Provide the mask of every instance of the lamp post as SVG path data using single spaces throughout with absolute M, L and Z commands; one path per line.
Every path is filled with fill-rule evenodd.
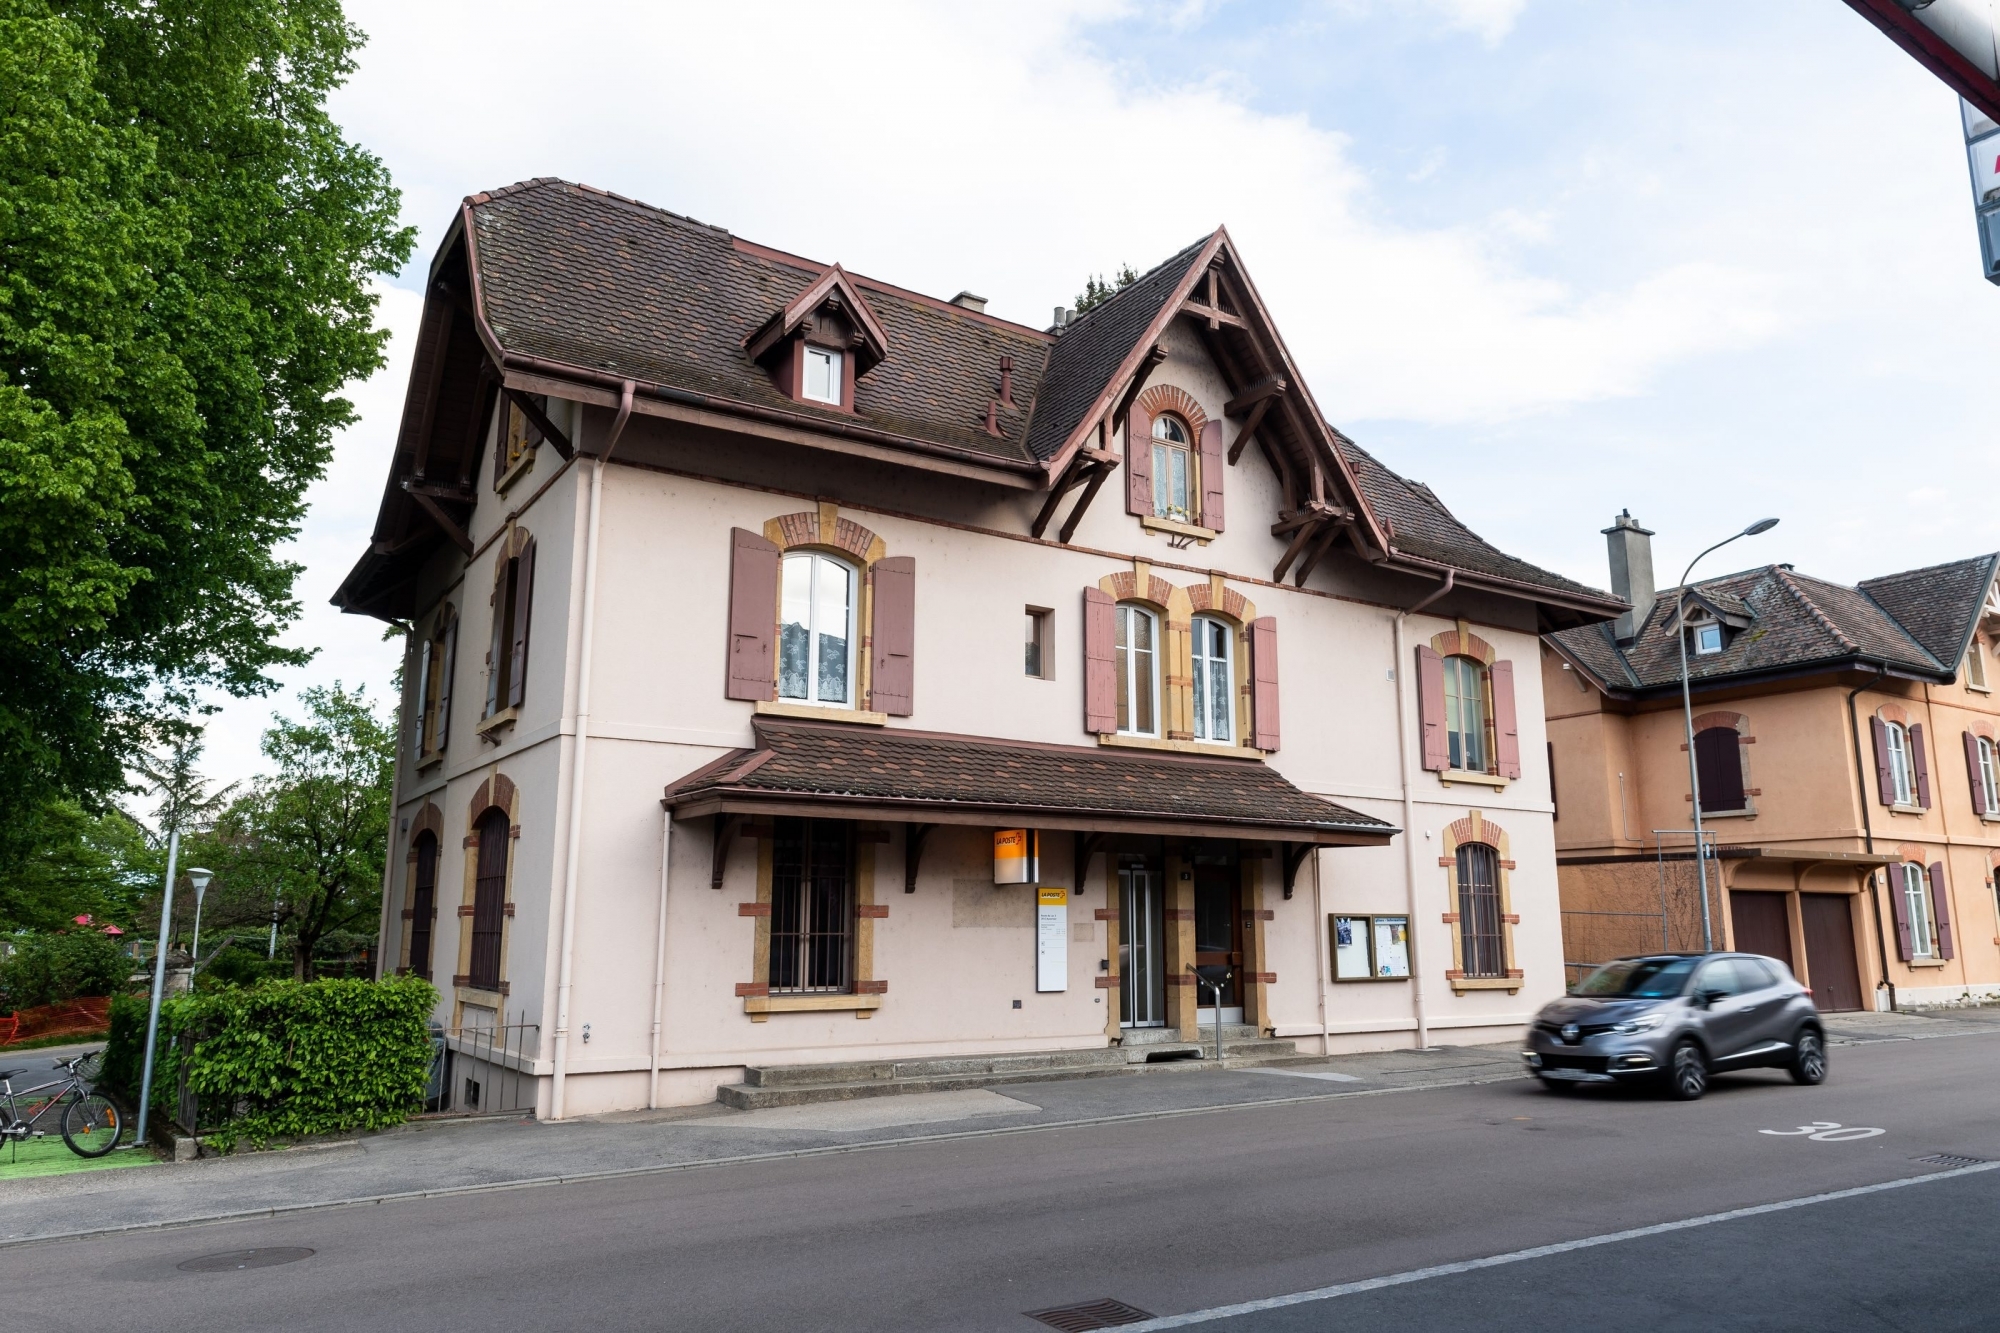
M 146 1144 L 158 1027 L 163 994 L 165 967 L 180 835 L 178 827 L 171 829 L 160 927 L 151 992 L 142 1077 L 142 1083 L 137 1132 L 132 1146 L 137 1147 Z
M 193 941 L 190 952 L 191 967 L 198 967 L 200 923 L 206 888 L 213 876 L 213 872 L 205 868 L 193 867 L 187 871 L 197 899 L 197 906 L 193 930 Z
M 1776 526 L 1779 520 L 1774 517 L 1759 520 L 1742 530 L 1702 551 L 1689 563 L 1677 588 L 1675 631 L 1679 646 L 1680 675 L 1683 695 L 1684 719 L 1696 842 L 1696 856 L 1699 874 L 1704 952 L 1713 951 L 1713 940 L 1707 870 L 1707 854 L 1702 822 L 1701 794 L 1695 755 L 1685 621 L 1685 602 L 1689 591 L 1688 580 L 1695 565 L 1708 554 L 1740 538 L 1761 534 Z

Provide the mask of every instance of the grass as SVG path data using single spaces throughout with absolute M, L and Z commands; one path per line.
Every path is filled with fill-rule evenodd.
M 0 1181 L 59 1175 L 89 1170 L 110 1169 L 149 1164 L 158 1160 L 153 1151 L 122 1148 L 101 1158 L 86 1159 L 71 1152 L 56 1132 L 44 1138 L 10 1143 L 0 1147 Z

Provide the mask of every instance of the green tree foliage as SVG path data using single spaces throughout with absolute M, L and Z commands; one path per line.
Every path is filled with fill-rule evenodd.
M 397 224 L 398 197 L 378 160 L 346 141 L 324 110 L 326 97 L 349 74 L 360 39 L 335 0 L 0 0 L 0 696 L 0 865 L 28 854 L 39 805 L 64 796 L 94 810 L 124 783 L 124 766 L 208 685 L 244 695 L 270 688 L 265 669 L 305 659 L 276 640 L 295 613 L 295 567 L 272 554 L 297 529 L 307 487 L 325 471 L 333 433 L 354 417 L 339 388 L 381 365 L 385 333 L 375 327 L 371 281 L 407 261 L 415 235 Z
M 273 910 L 292 950 L 296 979 L 307 979 L 321 941 L 336 932 L 362 928 L 373 932 L 379 915 L 389 819 L 395 736 L 361 694 L 337 686 L 304 692 L 305 718 L 296 722 L 280 716 L 263 738 L 263 752 L 277 770 L 230 803 L 204 841 L 184 845 L 184 854 L 198 853 L 215 873 L 204 915 L 204 932 L 272 920 Z
M 85 929 L 70 932 L 22 936 L 11 941 L 16 947 L 12 955 L 0 963 L 0 1014 L 83 997 L 114 995 L 127 990 L 133 962 L 110 938 Z
M 1107 283 L 1101 274 L 1088 276 L 1084 290 L 1076 297 L 1074 308 L 1076 314 L 1081 315 L 1101 304 L 1119 291 L 1131 285 L 1140 276 L 1128 263 L 1122 265 L 1112 281 Z
M 0 931 L 69 929 L 78 915 L 90 915 L 98 926 L 117 925 L 129 933 L 140 920 L 139 904 L 162 872 L 142 826 L 118 808 L 93 816 L 75 802 L 61 799 L 30 808 L 26 816 L 35 824 L 23 840 L 37 848 L 35 855 L 0 865 Z

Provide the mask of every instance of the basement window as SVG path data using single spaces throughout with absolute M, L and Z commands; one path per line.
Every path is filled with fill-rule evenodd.
M 839 406 L 842 400 L 843 353 L 833 350 L 809 346 L 804 349 L 804 362 L 801 393 L 806 399 Z

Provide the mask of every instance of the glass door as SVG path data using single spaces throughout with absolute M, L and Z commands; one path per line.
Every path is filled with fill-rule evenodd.
M 1240 876 L 1234 863 L 1210 867 L 1197 862 L 1195 874 L 1195 965 L 1203 981 L 1197 995 L 1197 1021 L 1205 1025 L 1216 1022 L 1214 983 L 1221 984 L 1222 1023 L 1243 1022 L 1241 979 L 1244 955 L 1241 941 Z
M 1165 1025 L 1163 957 L 1163 886 L 1157 872 L 1143 864 L 1135 863 L 1120 866 L 1120 929 L 1119 960 L 1121 1025 L 1127 1027 L 1156 1027 Z

